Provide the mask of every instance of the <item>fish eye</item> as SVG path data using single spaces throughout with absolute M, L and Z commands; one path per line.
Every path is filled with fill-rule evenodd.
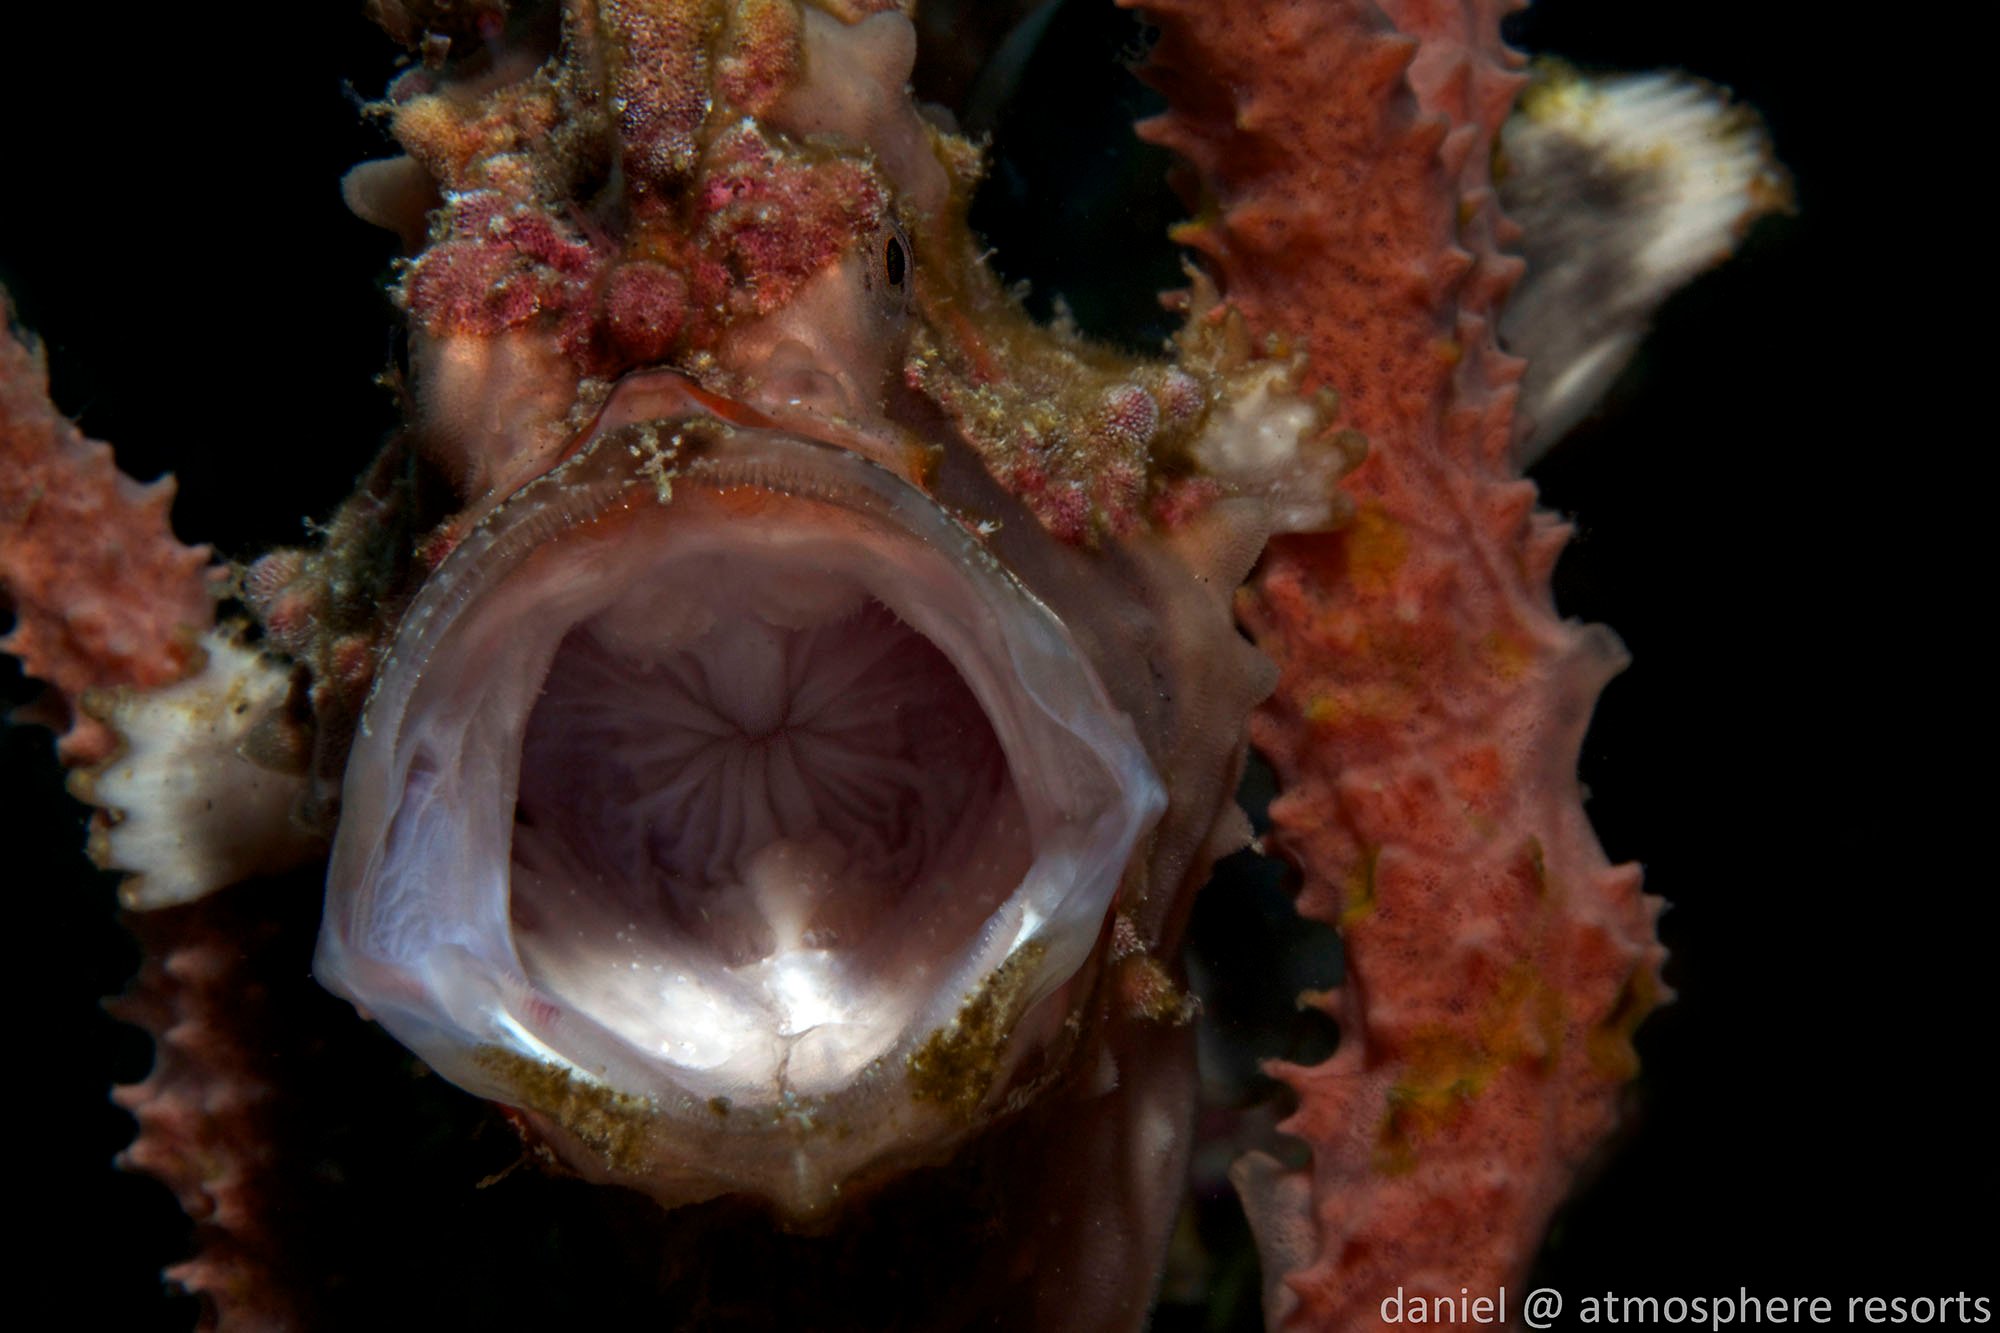
M 883 252 L 884 273 L 890 287 L 899 291 L 904 289 L 908 276 L 908 259 L 907 244 L 900 233 L 900 229 L 894 229 L 886 239 Z

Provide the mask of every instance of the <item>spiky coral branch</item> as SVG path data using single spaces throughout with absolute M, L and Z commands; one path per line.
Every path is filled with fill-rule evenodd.
M 17 620 L 0 648 L 17 656 L 28 673 L 51 684 L 58 696 L 59 754 L 71 766 L 100 764 L 119 753 L 119 736 L 79 708 L 89 691 L 157 688 L 186 676 L 204 657 L 199 635 L 214 624 L 214 585 L 207 548 L 179 544 L 168 525 L 172 480 L 140 485 L 118 471 L 108 445 L 86 439 L 48 400 L 44 358 L 30 344 L 0 330 L 0 580 Z M 115 1099 L 139 1121 L 139 1134 L 121 1161 L 166 1183 L 198 1226 L 202 1252 L 167 1275 L 209 1302 L 202 1327 L 278 1330 L 299 1326 L 291 1307 L 271 1280 L 256 1203 L 259 1176 L 271 1151 L 267 1083 L 256 1070 L 269 1042 L 253 1020 L 258 994 L 244 974 L 252 928 L 206 904 L 129 918 L 148 959 L 128 994 L 113 1005 L 118 1016 L 147 1030 L 156 1043 L 155 1067 L 144 1081 L 119 1089 Z
M 60 754 L 69 765 L 102 761 L 116 745 L 108 728 L 77 710 L 83 695 L 93 689 L 158 686 L 183 676 L 199 655 L 197 639 L 215 620 L 207 548 L 182 546 L 172 535 L 167 516 L 174 490 L 171 478 L 142 485 L 118 472 L 107 445 L 87 439 L 53 407 L 48 397 L 46 365 L 40 351 L 0 327 L 0 590 L 16 617 L 13 629 L 0 646 L 59 694 Z M 0 324 L 7 314 L 4 293 L 0 293 Z
M 1344 482 L 1357 516 L 1342 532 L 1276 540 L 1240 612 L 1283 676 L 1252 730 L 1286 790 L 1272 812 L 1279 841 L 1305 872 L 1299 910 L 1342 928 L 1349 978 L 1341 993 L 1316 999 L 1342 1023 L 1342 1046 L 1324 1065 L 1278 1069 L 1301 1100 L 1286 1129 L 1313 1147 L 1310 1171 L 1292 1176 L 1257 1158 L 1237 1173 L 1265 1253 L 1272 1324 L 1314 1330 L 1374 1327 L 1384 1295 L 1455 1296 L 1518 1278 L 1582 1162 L 1607 1133 L 1634 1060 L 1628 1034 L 1661 994 L 1654 902 L 1639 894 L 1637 868 L 1608 866 L 1583 813 L 1574 762 L 1596 693 L 1623 661 L 1613 636 L 1558 619 L 1548 585 L 1565 534 L 1509 465 L 1518 364 L 1495 349 L 1491 321 L 1515 276 L 1485 176 L 1490 145 L 1517 85 L 1491 3 L 1272 0 L 1229 5 L 1169 0 L 1145 4 L 1161 30 L 1150 70 L 1173 109 L 1141 132 L 1184 155 L 1199 171 L 1210 207 L 1183 231 L 1252 328 L 1300 340 L 1317 382 L 1340 390 L 1346 422 L 1370 437 L 1371 457 Z
M 195 1224 L 198 1252 L 166 1270 L 166 1277 L 204 1301 L 199 1329 L 279 1333 L 308 1325 L 295 1298 L 305 1287 L 294 1270 L 311 1259 L 287 1252 L 270 1231 L 272 1165 L 281 1153 L 270 1054 L 280 1043 L 264 1004 L 265 981 L 256 974 L 279 927 L 267 919 L 249 917 L 226 902 L 208 901 L 125 918 L 145 951 L 145 963 L 130 989 L 110 1006 L 116 1016 L 148 1031 L 155 1039 L 155 1064 L 145 1080 L 117 1088 L 113 1099 L 136 1118 L 140 1132 L 118 1160 L 165 1183 Z

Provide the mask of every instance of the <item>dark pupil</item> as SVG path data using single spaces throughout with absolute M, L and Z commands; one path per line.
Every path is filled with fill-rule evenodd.
M 891 287 L 901 287 L 904 283 L 906 267 L 906 256 L 900 239 L 892 236 L 887 242 L 885 258 L 887 277 Z

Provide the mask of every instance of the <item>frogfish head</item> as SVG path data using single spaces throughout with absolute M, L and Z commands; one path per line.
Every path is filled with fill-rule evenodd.
M 412 322 L 410 448 L 454 490 L 450 512 L 413 532 L 416 575 L 385 596 L 372 687 L 347 733 L 317 974 L 454 1083 L 508 1107 L 515 1124 L 579 1176 L 636 1187 L 670 1208 L 726 1194 L 758 1198 L 795 1224 L 818 1224 L 888 1180 L 953 1157 L 1026 1107 L 1076 1103 L 1075 1122 L 1145 1122 L 1142 1194 L 1172 1194 L 1192 1108 L 1192 1045 L 1173 961 L 1193 889 L 1249 832 L 1233 801 L 1249 712 L 1274 673 L 1233 627 L 1230 597 L 1271 531 L 1334 520 L 1331 481 L 1355 454 L 1292 389 L 1297 365 L 1222 320 L 1193 320 L 1168 356 L 1135 357 L 1032 322 L 990 273 L 965 219 L 979 152 L 906 94 L 916 34 L 899 11 L 751 3 L 570 9 L 547 56 L 409 74 L 390 97 L 404 159 L 363 167 L 348 183 L 357 211 L 425 239 L 399 288 Z M 1164 1241 L 1165 1208 L 1132 1229 L 1140 1291 Z
M 501 506 L 447 559 L 405 616 L 351 756 L 318 970 L 439 1070 L 469 1089 L 518 1107 L 582 1171 L 638 1184 L 669 1205 L 737 1191 L 801 1215 L 826 1209 L 849 1182 L 938 1157 L 1020 1091 L 1048 1078 L 1075 1037 L 1098 946 L 1134 852 L 1165 804 L 1154 766 L 1066 625 L 932 497 L 860 455 L 780 431 L 688 419 L 615 428 Z

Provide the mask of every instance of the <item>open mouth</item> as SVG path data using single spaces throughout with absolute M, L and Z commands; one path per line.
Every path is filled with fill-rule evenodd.
M 1063 625 L 947 513 L 909 483 L 852 453 L 779 432 L 686 419 L 620 427 L 501 507 L 454 552 L 407 612 L 350 757 L 318 973 L 461 1086 L 539 1115 L 601 1158 L 578 1169 L 639 1184 L 669 1203 L 742 1189 L 812 1212 L 854 1174 L 964 1136 L 1064 1026 L 1136 845 L 1162 807 L 1161 788 L 1131 730 Z M 613 1097 L 626 1124 L 617 1148 L 576 1124 L 579 1087 Z
M 1025 875 L 1031 862 L 1027 812 L 991 722 L 948 656 L 869 592 L 889 570 L 836 567 L 841 552 L 739 552 L 699 551 L 666 566 L 564 637 L 527 725 L 513 843 L 511 918 L 527 977 L 560 1005 L 590 1014 L 722 1094 L 766 1082 L 800 1093 L 834 1092 L 890 1047 L 922 997 L 921 979 L 941 960 L 967 952 Z

